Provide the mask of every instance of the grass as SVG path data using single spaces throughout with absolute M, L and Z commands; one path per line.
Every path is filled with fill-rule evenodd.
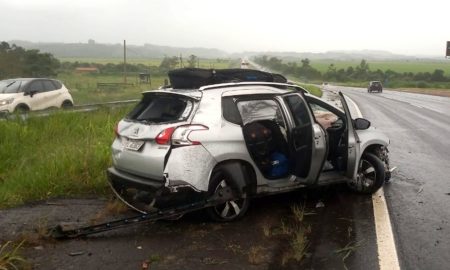
M 137 80 L 137 76 L 130 76 L 127 80 L 128 83 L 134 83 L 131 86 L 105 89 L 98 89 L 96 84 L 100 82 L 113 83 L 119 83 L 123 82 L 123 76 L 119 74 L 114 75 L 96 74 L 70 73 L 62 73 L 58 75 L 57 79 L 61 80 L 71 92 L 75 105 L 96 103 L 132 99 L 139 99 L 141 96 L 141 92 L 148 90 L 156 89 L 160 86 L 164 85 L 164 79 L 167 78 L 163 76 L 151 77 L 151 84 L 139 84 Z
M 308 254 L 307 249 L 308 251 L 309 243 L 308 236 L 311 232 L 311 227 L 305 221 L 305 217 L 309 215 L 315 214 L 311 212 L 306 212 L 306 204 L 302 205 L 295 205 L 291 206 L 291 215 L 287 218 L 282 220 L 280 226 L 273 228 L 267 223 L 262 225 L 263 232 L 265 237 L 281 237 L 286 246 L 280 257 L 280 263 L 284 266 L 291 261 L 301 262 Z M 254 249 L 249 255 L 249 262 L 251 258 L 256 261 L 260 257 L 261 249 Z
M 312 95 L 314 95 L 318 97 L 321 97 L 322 95 L 322 90 L 317 86 L 309 84 L 297 84 L 300 86 L 304 88 L 309 91 Z
M 70 90 L 74 99 L 74 103 L 79 105 L 84 104 L 97 103 L 130 99 L 139 99 L 142 91 L 156 89 L 165 84 L 164 80 L 169 78 L 167 76 L 150 74 L 151 84 L 140 84 L 137 73 L 130 72 L 127 77 L 127 83 L 133 84 L 125 87 L 98 89 L 97 83 L 120 83 L 124 82 L 124 78 L 122 74 L 107 74 L 64 72 L 57 75 L 57 79 L 61 80 Z M 234 68 L 239 66 L 239 61 L 236 59 L 200 59 L 199 63 L 199 67 L 204 68 L 216 68 L 220 69 L 227 68 Z M 101 58 L 60 58 L 61 61 L 94 63 L 103 64 L 112 63 L 117 64 L 121 63 L 122 59 L 116 58 L 105 59 Z M 162 59 L 130 59 L 129 64 L 144 64 L 150 66 L 159 66 Z
M 360 247 L 363 240 L 362 240 L 358 242 L 351 242 L 349 243 L 343 248 L 336 250 L 335 253 L 341 255 L 341 257 L 344 269 L 348 270 L 347 265 L 346 267 L 345 260 L 353 253 L 354 253 L 357 248 Z
M 97 212 L 95 216 L 94 217 L 90 219 L 89 224 L 93 225 L 101 223 L 105 221 L 108 217 L 112 216 L 116 216 L 125 213 L 129 211 L 129 207 L 123 203 L 123 202 L 116 198 L 112 198 L 114 199 L 109 200 L 106 205 L 104 209 Z
M 25 120 L 18 118 L 16 120 L 0 121 L 0 159 L 2 163 L 0 170 L 0 207 L 9 207 L 32 201 L 47 199 L 53 197 L 70 197 L 83 194 L 89 194 L 98 195 L 109 194 L 105 177 L 105 170 L 110 164 L 110 146 L 114 136 L 113 129 L 116 123 L 129 111 L 129 107 L 124 108 L 106 108 L 95 112 L 83 113 L 60 112 L 46 117 L 36 117 Z
M 432 73 L 434 70 L 439 69 L 443 70 L 446 75 L 450 75 L 450 62 L 447 60 L 402 60 L 380 61 L 370 60 L 366 62 L 369 64 L 369 69 L 374 71 L 378 69 L 385 71 L 389 69 L 399 73 L 408 72 L 416 73 L 421 72 L 428 72 Z M 323 73 L 327 71 L 330 64 L 334 64 L 337 69 L 346 69 L 351 66 L 355 67 L 359 65 L 362 59 L 350 61 L 328 60 L 311 60 L 311 66 L 316 69 Z
M 307 254 L 307 249 L 309 245 L 309 241 L 307 236 L 311 231 L 311 227 L 304 223 L 304 217 L 312 213 L 305 213 L 305 204 L 301 205 L 303 206 L 295 205 L 291 206 L 291 211 L 293 215 L 290 225 L 286 225 L 286 223 L 283 223 L 283 230 L 286 234 L 290 235 L 290 249 L 282 255 L 282 265 L 286 264 L 290 260 L 294 260 L 298 262 L 302 260 Z
M 259 246 L 251 246 L 248 252 L 248 262 L 253 265 L 258 265 L 263 263 L 267 261 L 268 259 L 268 255 L 266 250 L 267 249 L 262 246 L 257 245 Z
M 198 62 L 198 67 L 203 68 L 215 68 L 219 69 L 237 67 L 241 64 L 238 59 L 208 59 L 200 58 Z M 70 62 L 89 63 L 106 64 L 110 63 L 115 64 L 119 64 L 123 63 L 123 58 L 69 58 L 61 57 L 57 58 L 62 62 Z M 127 58 L 127 64 L 141 64 L 149 66 L 160 66 L 162 59 L 157 59 L 135 58 Z M 187 58 L 183 56 L 184 67 L 187 67 Z
M 19 254 L 19 251 L 22 246 L 24 242 L 20 242 L 22 243 L 16 244 L 10 241 L 5 242 L 7 243 L 1 244 L 0 245 L 0 270 L 14 270 L 23 269 L 27 268 L 27 263 L 25 259 Z

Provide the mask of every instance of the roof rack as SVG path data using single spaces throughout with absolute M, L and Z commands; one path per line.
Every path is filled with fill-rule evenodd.
M 282 89 L 286 89 L 291 88 L 297 91 L 310 94 L 308 93 L 310 92 L 300 86 L 296 85 L 292 83 L 286 83 L 266 82 L 238 82 L 234 83 L 225 83 L 202 86 L 197 90 L 201 90 L 199 91 L 209 90 L 227 87 L 251 86 L 269 86 L 278 88 Z
M 198 89 L 204 86 L 227 83 L 246 82 L 264 82 L 287 83 L 287 79 L 280 74 L 271 73 L 252 69 L 212 69 L 190 68 L 182 68 L 169 71 L 168 74 L 170 81 L 171 87 L 175 89 Z

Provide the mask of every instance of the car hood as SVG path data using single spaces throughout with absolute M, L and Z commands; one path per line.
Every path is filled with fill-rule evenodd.
M 13 98 L 17 97 L 17 93 L 10 93 L 6 94 L 4 93 L 0 93 L 0 100 L 8 99 L 9 98 Z
M 364 149 L 367 145 L 374 144 L 379 144 L 385 146 L 387 146 L 390 142 L 388 136 L 381 131 L 373 127 L 371 127 L 365 130 L 356 130 L 356 132 L 360 141 L 361 148 Z

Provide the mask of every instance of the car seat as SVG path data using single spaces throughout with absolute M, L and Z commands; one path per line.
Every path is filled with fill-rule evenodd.
M 287 143 L 277 123 L 271 120 L 261 120 L 246 124 L 243 128 L 244 137 L 250 154 L 258 167 L 267 178 L 279 178 L 286 175 L 289 171 L 289 162 L 287 156 Z

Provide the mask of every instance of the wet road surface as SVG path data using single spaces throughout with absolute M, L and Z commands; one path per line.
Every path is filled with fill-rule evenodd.
M 142 262 L 150 260 L 152 269 L 378 269 L 377 247 L 371 196 L 357 195 L 348 191 L 345 186 L 333 186 L 325 188 L 299 191 L 281 195 L 255 199 L 246 217 L 238 222 L 220 224 L 209 221 L 201 212 L 190 214 L 177 221 L 162 221 L 152 224 L 143 224 L 82 239 L 59 241 L 35 239 L 34 229 L 66 221 L 79 223 L 108 220 L 118 216 L 107 212 L 106 200 L 60 200 L 40 203 L 9 210 L 0 210 L 0 240 L 28 238 L 29 242 L 24 251 L 25 257 L 38 269 L 142 269 Z M 449 133 L 448 99 L 418 96 L 401 93 L 368 94 L 364 91 L 345 88 L 344 92 L 358 104 L 364 116 L 391 138 L 391 163 L 399 168 L 393 177 L 393 182 L 384 188 L 394 229 L 398 253 L 403 269 L 447 269 L 449 258 L 449 218 L 450 192 L 448 163 L 450 150 L 449 142 L 444 139 Z M 302 261 L 293 260 L 293 245 L 298 237 L 292 231 L 304 231 L 307 239 L 305 252 Z M 294 222 L 293 206 L 305 207 L 303 223 Z M 126 212 L 120 215 L 133 215 L 132 211 Z
M 384 188 L 393 227 L 397 250 L 402 269 L 448 269 L 450 260 L 450 136 L 450 98 L 390 91 L 385 90 L 381 93 L 367 93 L 366 89 L 349 88 L 329 86 L 331 90 L 341 90 L 358 104 L 364 116 L 375 126 L 387 134 L 391 141 L 389 149 L 391 165 L 399 168 L 394 175 L 391 183 Z

